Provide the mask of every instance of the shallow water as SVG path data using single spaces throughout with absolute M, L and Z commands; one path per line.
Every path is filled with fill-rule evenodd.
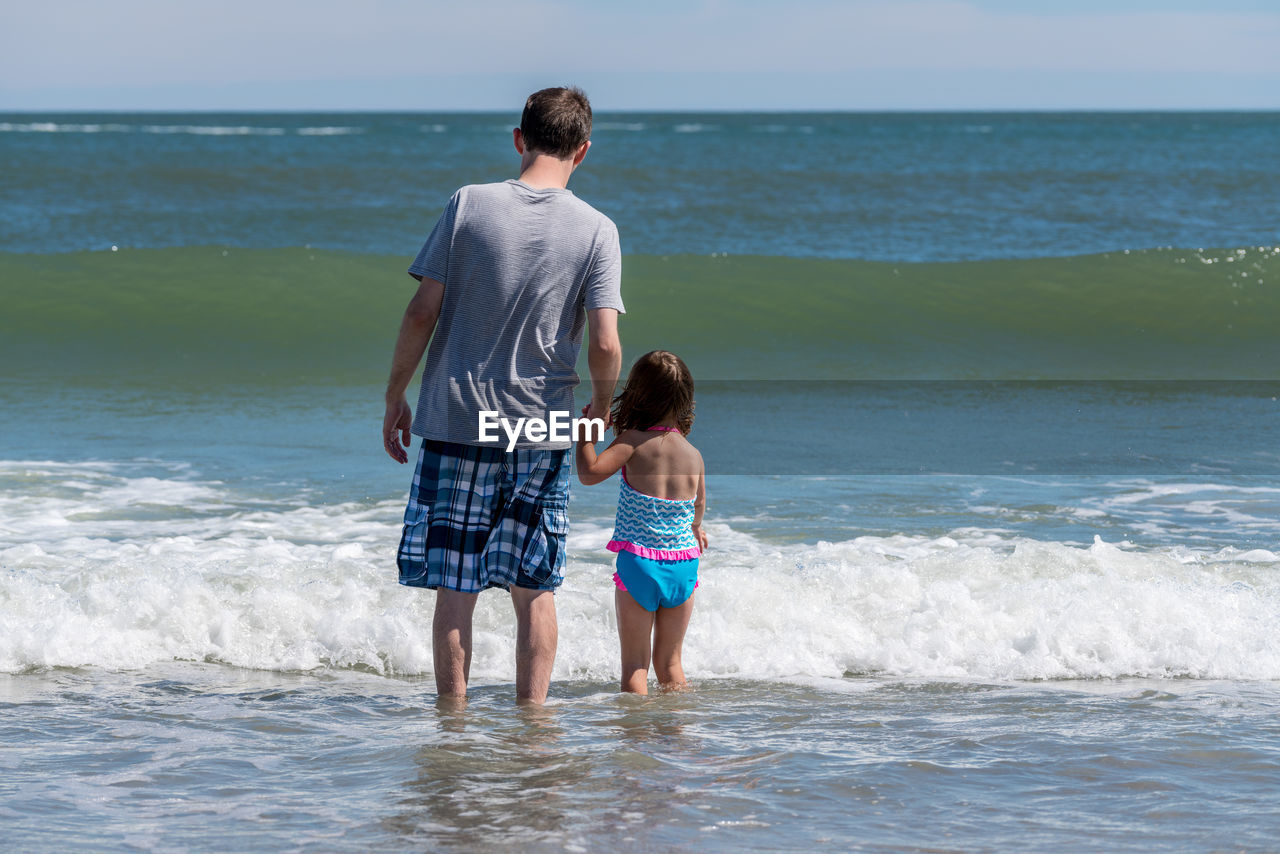
M 302 395 L 195 405 L 179 397 L 148 411 L 128 403 L 91 405 L 95 420 L 65 428 L 28 396 L 13 395 L 2 419 L 14 457 L 0 463 L 0 733 L 0 821 L 18 849 L 194 850 L 526 847 L 582 851 L 621 845 L 763 850 L 807 846 L 904 850 L 1192 847 L 1268 851 L 1280 843 L 1280 825 L 1272 817 L 1280 750 L 1275 715 L 1280 698 L 1280 559 L 1275 548 L 1280 484 L 1240 429 L 1243 445 L 1188 441 L 1145 463 L 1155 474 L 1099 474 L 1096 459 L 1069 473 L 981 474 L 989 463 L 970 456 L 975 473 L 895 474 L 910 452 L 876 453 L 879 474 L 712 474 L 709 551 L 685 653 L 696 691 L 644 700 L 619 696 L 607 542 L 617 486 L 575 487 L 566 584 L 557 596 L 561 642 L 548 709 L 518 710 L 512 700 L 513 623 L 506 596 L 486 593 L 477 611 L 473 698 L 464 712 L 435 707 L 430 662 L 431 595 L 396 586 L 393 556 L 409 471 L 381 459 L 355 389 L 333 411 Z M 1198 420 L 1249 412 L 1265 426 L 1267 396 L 1182 392 Z M 1098 423 L 1180 409 L 1123 389 L 1094 399 Z M 969 392 L 936 397 L 928 412 L 962 425 Z M 697 429 L 733 443 L 732 422 L 707 405 Z M 1016 417 L 996 437 L 1002 454 L 1036 431 Z M 1180 469 L 1201 459 L 1231 462 L 1244 473 L 1193 474 Z M 806 464 L 804 446 L 768 461 L 782 470 Z M 303 434 L 278 429 L 280 418 L 327 425 Z M 864 437 L 845 458 L 855 468 L 877 444 Z M 909 387 L 889 401 L 923 398 Z
M 561 681 L 545 709 L 515 709 L 508 684 L 478 687 L 464 710 L 434 706 L 425 680 L 394 680 L 357 674 L 289 675 L 192 664 L 157 667 L 142 675 L 60 670 L 37 677 L 1 677 L 3 805 L 8 841 L 22 850 L 48 843 L 47 828 L 56 823 L 60 847 L 125 849 L 264 850 L 472 849 L 491 845 L 570 851 L 627 845 L 677 849 L 748 850 L 819 847 L 865 850 L 1082 849 L 1149 850 L 1153 847 L 1267 850 L 1280 843 L 1280 824 L 1271 808 L 1280 787 L 1276 683 L 1137 680 L 1000 683 L 851 678 L 773 682 L 706 680 L 689 693 L 641 698 L 618 696 L 610 683 Z

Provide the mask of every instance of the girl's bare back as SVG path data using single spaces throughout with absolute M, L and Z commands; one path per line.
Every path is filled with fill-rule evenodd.
M 634 489 L 651 496 L 673 500 L 689 500 L 697 497 L 699 480 L 703 469 L 703 462 L 700 453 L 684 436 L 677 432 L 628 430 L 619 438 L 635 448 L 625 467 L 625 475 L 628 482 Z

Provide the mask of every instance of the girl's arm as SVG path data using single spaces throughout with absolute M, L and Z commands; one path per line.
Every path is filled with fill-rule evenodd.
M 695 503 L 695 513 L 692 525 L 692 529 L 700 549 L 705 551 L 708 546 L 708 538 L 702 526 L 702 522 L 706 506 L 706 487 L 705 464 L 703 464 L 699 475 Z
M 594 444 L 584 437 L 578 441 L 576 455 L 576 467 L 579 480 L 585 485 L 593 485 L 607 479 L 623 467 L 634 451 L 634 446 L 618 436 L 601 454 L 597 455 Z

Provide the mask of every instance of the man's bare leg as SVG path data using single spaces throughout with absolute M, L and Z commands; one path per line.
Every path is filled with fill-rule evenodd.
M 463 699 L 466 694 L 472 651 L 472 616 L 478 597 L 477 593 L 469 593 L 437 588 L 433 623 L 433 654 L 437 691 L 439 698 Z
M 558 629 L 553 592 L 548 590 L 535 590 L 511 586 L 510 591 L 517 618 L 516 685 L 518 702 L 540 704 L 546 701 L 558 640 Z

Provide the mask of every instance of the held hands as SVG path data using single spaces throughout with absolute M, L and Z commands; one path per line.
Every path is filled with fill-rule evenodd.
M 584 418 L 599 418 L 604 421 L 606 431 L 612 424 L 611 412 L 607 406 L 602 409 L 596 409 L 594 402 L 586 404 L 582 409 L 581 413 Z
M 395 400 L 387 400 L 382 430 L 385 450 L 392 459 L 401 464 L 408 462 L 408 456 L 405 449 L 410 447 L 412 439 L 410 431 L 412 423 L 412 411 L 406 400 L 402 397 Z

